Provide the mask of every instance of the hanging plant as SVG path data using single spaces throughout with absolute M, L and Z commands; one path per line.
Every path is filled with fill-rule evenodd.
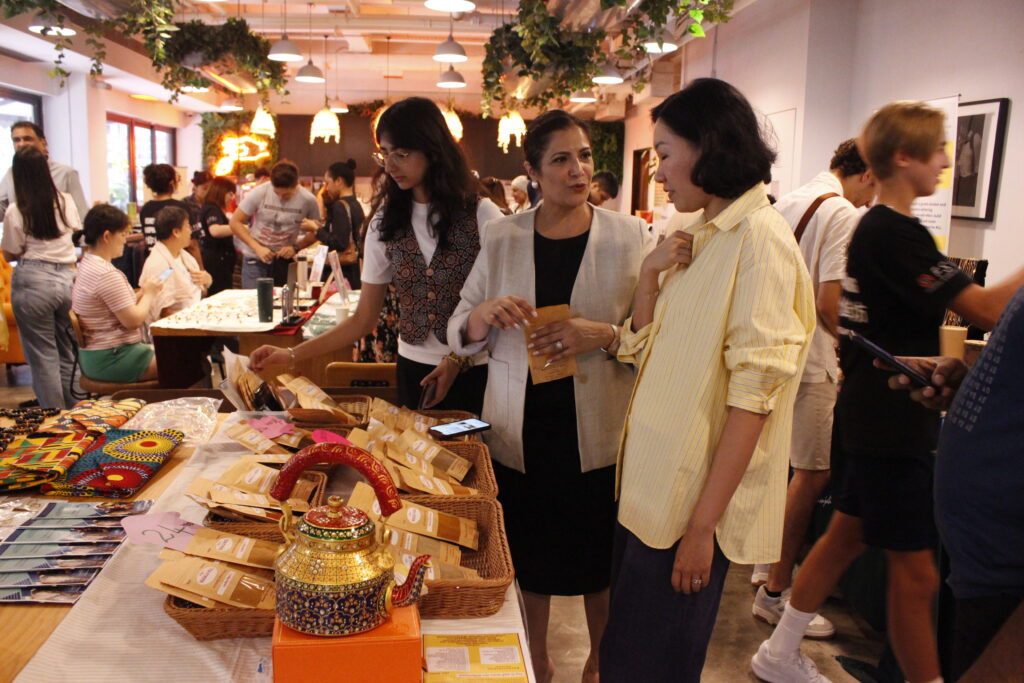
M 617 53 L 622 58 L 631 58 L 638 54 L 644 54 L 643 44 L 652 40 L 660 41 L 659 29 L 667 24 L 671 18 L 682 18 L 682 22 L 689 22 L 685 31 L 696 37 L 705 37 L 702 22 L 723 23 L 728 22 L 733 6 L 733 0 L 641 0 L 625 18 L 621 28 L 622 43 Z M 628 0 L 601 0 L 601 9 L 627 8 Z
M 173 93 L 172 102 L 181 92 L 184 86 L 200 87 L 206 80 L 195 67 L 206 65 L 228 62 L 233 70 L 251 79 L 256 89 L 265 97 L 270 91 L 285 92 L 285 65 L 267 58 L 271 46 L 269 41 L 253 33 L 243 19 L 228 18 L 224 24 L 217 26 L 208 25 L 198 20 L 176 24 L 177 29 L 163 46 L 161 52 L 153 57 L 153 65 L 162 74 L 162 85 Z
M 57 28 L 54 32 L 43 32 L 42 35 L 54 38 L 54 47 L 57 54 L 53 66 L 48 73 L 49 77 L 59 79 L 59 84 L 63 87 L 70 72 L 63 67 L 65 56 L 65 51 L 71 44 L 69 37 L 62 34 L 67 18 L 63 6 L 56 0 L 6 0 L 2 3 L 4 18 L 10 19 L 21 14 L 35 12 L 42 23 L 47 26 Z
M 594 121 L 589 124 L 591 133 L 590 138 L 595 171 L 612 171 L 618 179 L 623 177 L 622 167 L 623 163 L 624 137 L 625 127 L 623 121 L 602 122 Z
M 494 101 L 500 102 L 506 111 L 526 107 L 545 107 L 552 100 L 567 99 L 573 91 L 589 87 L 593 76 L 599 68 L 600 45 L 605 36 L 604 31 L 579 31 L 563 27 L 561 17 L 549 13 L 544 0 L 521 0 L 515 23 L 508 23 L 496 28 L 485 48 L 485 58 L 483 64 L 483 96 L 481 105 L 485 116 L 489 116 Z M 514 94 L 508 92 L 505 82 L 509 76 L 532 79 L 536 85 L 534 92 Z

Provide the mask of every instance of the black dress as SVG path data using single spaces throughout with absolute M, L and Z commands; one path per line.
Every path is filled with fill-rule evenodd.
M 232 236 L 220 237 L 214 237 L 209 231 L 212 225 L 225 225 L 229 223 L 228 218 L 220 208 L 212 204 L 205 204 L 202 208 L 200 215 L 201 237 L 201 251 L 205 270 L 210 273 L 213 279 L 207 294 L 212 295 L 227 289 L 231 289 L 236 258 L 236 252 Z
M 523 442 L 526 474 L 494 463 L 517 580 L 524 590 L 545 595 L 577 595 L 599 592 L 609 586 L 613 534 L 616 512 L 614 497 L 614 466 L 581 473 L 573 377 L 535 385 L 528 377 L 524 403 Z M 534 244 L 537 307 L 568 304 L 589 237 L 589 231 L 570 239 L 552 240 L 535 233 Z

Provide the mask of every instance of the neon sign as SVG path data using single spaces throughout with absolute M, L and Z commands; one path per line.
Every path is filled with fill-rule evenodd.
M 226 135 L 220 140 L 221 156 L 216 163 L 214 171 L 217 176 L 228 175 L 233 171 L 236 163 L 249 162 L 254 162 L 270 157 L 271 153 L 268 148 L 270 142 L 248 135 L 244 136 Z

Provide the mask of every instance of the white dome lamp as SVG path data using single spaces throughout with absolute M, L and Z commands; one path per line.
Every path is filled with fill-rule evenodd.
M 455 71 L 453 66 L 449 64 L 449 69 L 442 73 L 437 83 L 437 87 L 449 89 L 452 88 L 462 88 L 467 86 L 464 78 L 459 72 Z
M 677 42 L 667 30 L 662 29 L 653 35 L 642 46 L 648 54 L 667 54 L 676 51 L 679 46 Z
M 593 83 L 600 85 L 617 85 L 623 83 L 624 79 L 621 73 L 613 63 L 610 61 L 605 63 L 600 72 L 592 78 Z
M 465 50 L 454 38 L 451 29 L 448 38 L 438 46 L 433 57 L 434 61 L 445 63 L 459 63 L 467 61 L 468 57 Z
M 312 47 L 309 59 L 306 65 L 300 68 L 295 76 L 295 80 L 302 83 L 315 83 L 313 84 L 325 83 L 325 78 L 322 70 L 313 64 L 312 59 Z M 311 10 L 313 3 L 308 3 L 308 18 L 310 33 L 312 35 L 311 20 Z
M 287 32 L 287 3 L 285 0 L 283 14 L 283 31 L 281 39 L 273 44 L 268 54 L 268 59 L 281 62 L 296 62 L 301 61 L 302 56 L 298 45 L 293 41 L 289 39 Z
M 597 101 L 596 95 L 590 90 L 581 90 L 573 92 L 568 101 L 576 103 L 593 103 Z
M 457 12 L 467 13 L 476 9 L 476 4 L 468 0 L 426 0 L 424 3 L 425 7 L 435 11 L 449 13 L 459 13 Z

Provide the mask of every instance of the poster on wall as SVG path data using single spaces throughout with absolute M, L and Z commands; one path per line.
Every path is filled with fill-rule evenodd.
M 953 191 L 952 174 L 952 167 L 944 170 L 941 174 L 935 191 L 931 196 L 918 198 L 912 203 L 911 211 L 931 233 L 940 251 L 946 252 L 948 248 L 952 210 Z M 946 152 L 952 164 L 959 96 L 954 96 L 927 101 L 927 103 L 943 112 L 945 116 L 945 130 Z
M 953 167 L 953 218 L 981 221 L 993 221 L 1005 139 L 1009 100 L 1005 98 L 960 103 L 956 120 L 955 160 L 951 160 Z

